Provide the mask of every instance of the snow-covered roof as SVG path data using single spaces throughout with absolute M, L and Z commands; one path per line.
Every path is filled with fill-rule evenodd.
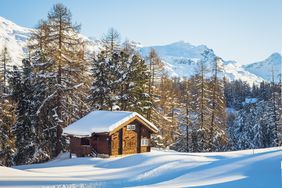
M 157 131 L 158 133 L 158 128 L 152 123 L 139 114 L 135 112 L 121 111 L 93 111 L 88 114 L 82 118 L 76 121 L 68 126 L 63 130 L 63 134 L 69 135 L 86 136 L 91 136 L 92 133 L 101 133 L 110 132 L 112 131 L 122 124 L 132 119 L 137 118 L 141 119 L 149 129 L 156 133 Z

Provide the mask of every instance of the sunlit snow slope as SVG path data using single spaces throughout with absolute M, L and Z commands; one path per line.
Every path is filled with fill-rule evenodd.
M 281 74 L 282 74 L 282 68 L 281 55 L 278 53 L 274 53 L 266 59 L 262 61 L 254 63 L 247 65 L 244 66 L 245 70 L 257 75 L 270 82 L 274 79 L 274 82 L 279 82 Z
M 282 148 L 272 148 L 268 149 L 248 150 L 242 151 L 214 153 L 182 153 L 171 151 L 158 151 L 154 150 L 150 153 L 138 154 L 120 157 L 115 157 L 107 159 L 91 158 L 79 158 L 55 160 L 47 163 L 23 166 L 19 166 L 12 168 L 0 167 L 0 187 L 20 187 L 24 186 L 29 187 L 75 188 L 94 187 L 167 187 L 193 187 L 246 188 L 255 187 L 279 188 L 282 186 L 281 181 L 281 170 Z
M 216 55 L 213 50 L 204 45 L 195 46 L 191 44 L 182 41 L 174 43 L 160 46 L 152 46 L 140 48 L 140 52 L 145 58 L 149 53 L 152 47 L 157 51 L 165 66 L 165 70 L 169 76 L 174 77 L 190 77 L 195 74 L 199 61 L 203 61 L 207 68 L 207 72 L 209 72 L 214 68 L 212 67 L 214 58 Z M 229 61 L 221 60 L 219 66 L 222 68 L 219 72 L 219 76 L 228 78 L 229 80 L 233 80 L 240 79 L 249 83 L 249 84 L 262 82 L 263 80 L 261 77 L 254 74 L 245 70 L 240 64 L 235 61 Z M 204 51 L 208 51 L 208 57 L 205 61 L 202 55 Z M 211 75 L 207 74 L 207 78 Z
M 3 47 L 6 46 L 10 54 L 13 64 L 20 65 L 21 61 L 25 56 L 27 53 L 27 49 L 26 47 L 27 41 L 32 31 L 32 29 L 26 28 L 19 26 L 12 22 L 2 17 L 0 17 L 0 49 L 2 50 Z
M 11 58 L 11 64 L 20 65 L 23 58 L 28 56 L 27 45 L 28 40 L 31 34 L 31 33 L 36 30 L 19 26 L 16 24 L 0 16 L 0 50 L 2 50 L 4 46 L 6 46 L 10 54 Z M 83 35 L 79 35 L 83 40 L 86 43 L 85 48 L 88 54 L 99 51 L 100 45 L 101 47 L 100 41 L 96 40 L 91 40 Z

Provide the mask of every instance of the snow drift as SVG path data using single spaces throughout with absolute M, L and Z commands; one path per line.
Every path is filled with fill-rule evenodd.
M 92 158 L 79 158 L 67 159 L 63 158 L 41 164 L 18 166 L 12 168 L 0 167 L 0 187 L 48 187 L 57 188 L 112 187 L 208 187 L 243 188 L 258 187 L 279 188 L 282 186 L 281 181 L 281 172 L 282 148 L 271 148 L 269 149 L 245 150 L 244 151 L 212 153 L 182 153 L 171 151 L 160 151 L 154 150 L 150 153 L 131 155 L 106 159 Z

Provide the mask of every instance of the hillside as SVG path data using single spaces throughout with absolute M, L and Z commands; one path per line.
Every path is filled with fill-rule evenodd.
M 159 151 L 155 150 L 149 153 L 132 155 L 120 157 L 115 157 L 107 159 L 93 158 L 75 158 L 69 159 L 63 158 L 52 161 L 46 163 L 22 166 L 17 166 L 13 168 L 0 167 L 0 187 L 53 187 L 61 188 L 108 187 L 208 187 L 221 187 L 236 188 L 263 187 L 276 188 L 281 187 L 281 168 L 282 148 L 271 148 L 267 149 L 248 150 L 232 152 L 210 153 L 180 153 L 172 151 Z

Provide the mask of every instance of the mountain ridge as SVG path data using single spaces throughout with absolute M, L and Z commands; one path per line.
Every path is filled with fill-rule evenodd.
M 258 75 L 264 79 L 270 82 L 274 79 L 274 82 L 279 82 L 280 77 L 282 72 L 281 56 L 278 52 L 274 52 L 276 53 L 273 53 L 268 57 L 264 60 L 256 62 L 249 64 L 243 66 L 246 70 L 254 74 Z
M 183 41 L 179 41 L 174 43 L 163 45 L 150 46 L 144 47 L 139 50 L 142 56 L 144 57 L 148 56 L 150 49 L 154 48 L 162 60 L 164 64 L 164 68 L 167 74 L 172 77 L 190 77 L 194 75 L 199 62 L 201 61 L 207 61 L 204 62 L 209 70 L 212 70 L 212 66 L 214 59 L 219 56 L 215 54 L 213 50 L 209 48 L 205 45 L 199 45 L 195 46 L 189 43 Z M 245 70 L 238 62 L 228 60 L 228 61 L 221 59 L 220 65 L 222 69 L 219 73 L 219 77 L 223 78 L 224 76 L 230 80 L 240 79 L 247 82 L 251 85 L 253 83 L 257 84 L 264 80 L 261 77 L 254 74 Z M 208 52 L 208 57 L 204 60 L 202 55 L 205 51 Z M 207 73 L 207 77 L 211 77 L 211 73 Z
M 213 50 L 204 45 L 193 45 L 187 42 L 181 40 L 169 44 L 148 46 L 143 47 L 138 44 L 138 49 L 141 55 L 144 57 L 148 56 L 150 49 L 155 48 L 163 63 L 166 71 L 170 77 L 189 77 L 195 74 L 195 70 L 199 61 L 202 60 L 202 53 L 207 50 L 209 55 L 206 65 L 211 66 L 212 60 L 216 55 Z M 7 46 L 10 53 L 13 64 L 20 65 L 23 58 L 28 56 L 27 45 L 28 38 L 35 29 L 28 28 L 19 26 L 15 23 L 0 16 L 0 47 Z M 278 64 L 277 70 L 281 67 L 281 56 L 278 52 L 271 54 L 272 59 L 266 58 L 265 60 L 241 66 L 238 62 L 230 60 L 222 60 L 221 65 L 225 69 L 218 75 L 222 77 L 226 76 L 229 80 L 240 79 L 249 83 L 249 84 L 258 83 L 264 80 L 271 81 L 268 74 L 264 75 L 264 70 L 269 69 L 264 66 L 262 70 L 257 68 L 262 66 L 263 62 L 268 65 L 271 62 L 275 62 Z M 101 41 L 92 39 L 80 34 L 80 36 L 86 43 L 86 49 L 88 54 L 99 51 L 101 47 Z

